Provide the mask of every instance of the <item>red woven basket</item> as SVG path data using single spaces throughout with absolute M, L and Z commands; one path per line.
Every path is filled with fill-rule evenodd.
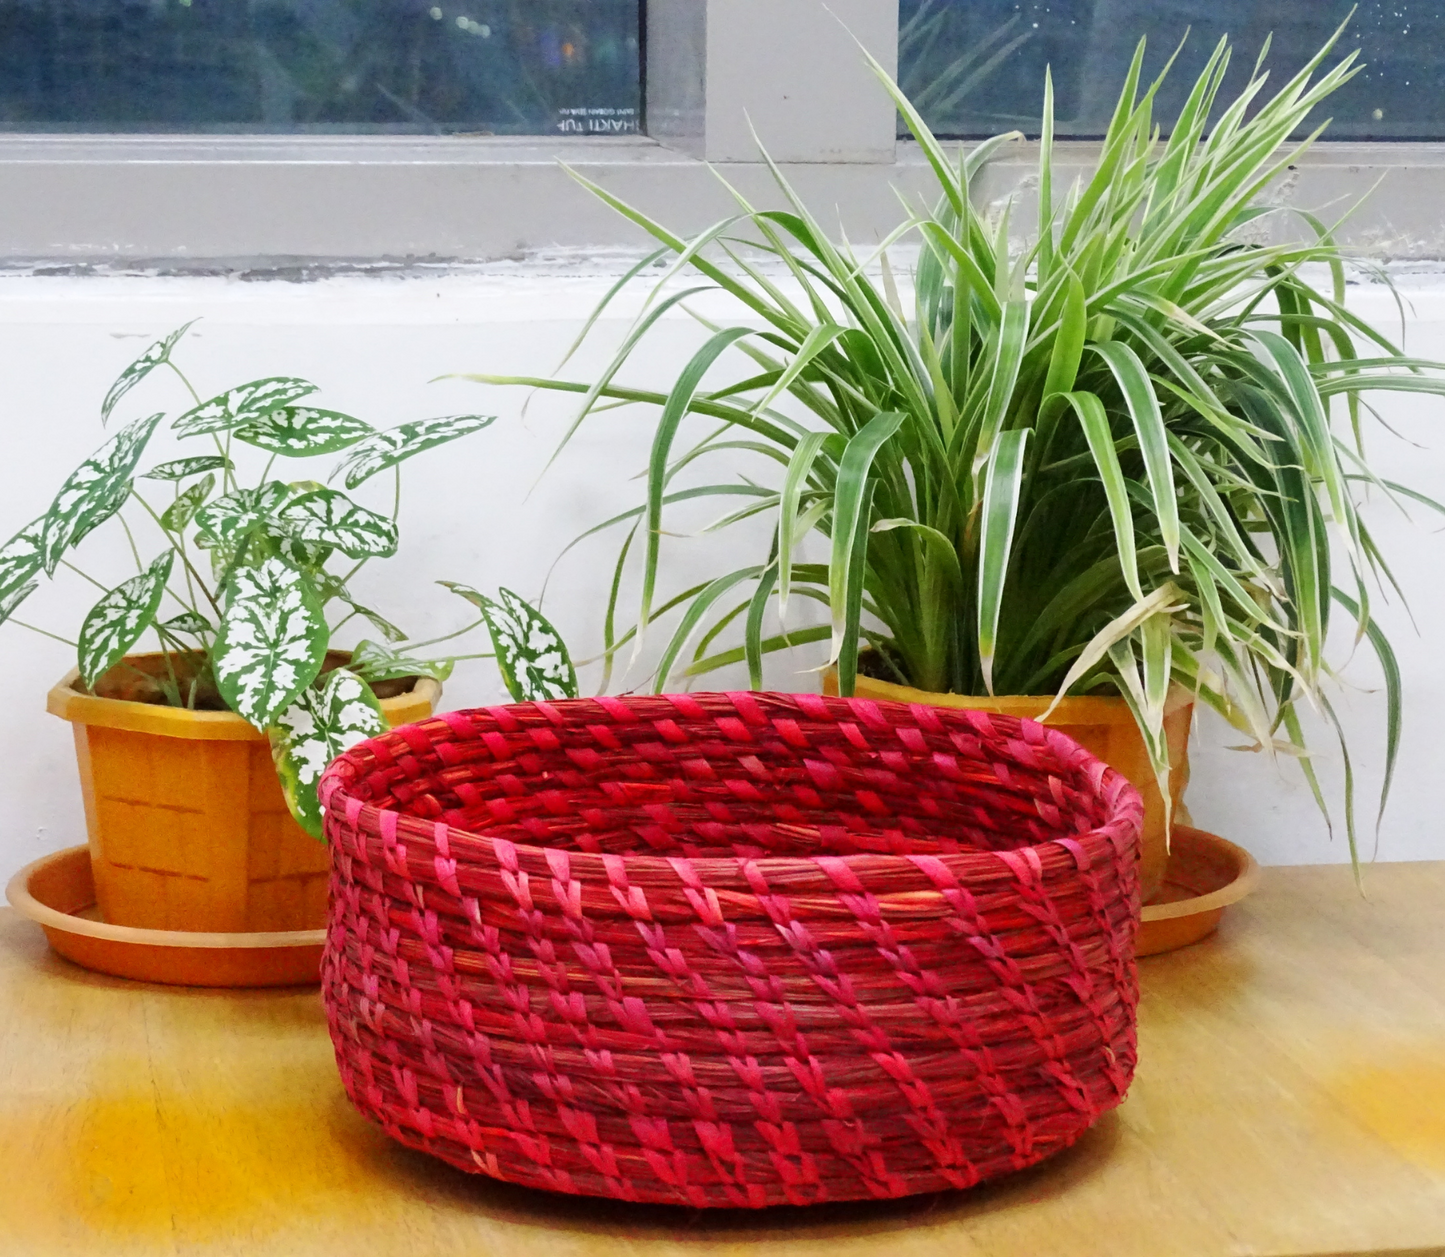
M 321 786 L 334 869 L 323 991 L 342 1081 L 353 1103 L 397 1139 L 467 1170 L 550 1190 L 694 1206 L 748 1206 L 896 1196 L 968 1185 L 1036 1162 L 1068 1145 L 1125 1095 L 1135 1064 L 1138 796 L 1126 781 L 1063 735 L 1029 721 L 975 712 L 801 695 L 741 693 L 571 700 L 449 713 L 363 742 L 333 763 Z

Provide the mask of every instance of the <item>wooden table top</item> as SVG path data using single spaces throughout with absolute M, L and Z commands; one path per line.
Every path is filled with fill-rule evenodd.
M 878 1204 L 742 1213 L 709 1213 L 560 1198 L 471 1177 L 395 1145 L 350 1109 L 337 1079 L 316 992 L 205 992 L 132 984 L 85 972 L 49 954 L 38 928 L 0 911 L 0 1166 L 3 1170 L 0 1253 L 21 1257 L 147 1254 L 325 1257 L 567 1257 L 749 1254 L 754 1257 L 1074 1257 L 1445 1253 L 1445 862 L 1373 866 L 1361 900 L 1345 867 L 1267 869 L 1260 892 L 1230 913 L 1219 936 L 1192 949 L 1142 962 L 1141 1061 L 1130 1099 L 1063 1156 L 1009 1180 L 967 1192 Z

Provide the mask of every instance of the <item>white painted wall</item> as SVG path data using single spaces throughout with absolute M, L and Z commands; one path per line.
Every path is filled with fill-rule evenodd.
M 618 411 L 590 421 L 551 471 L 538 479 L 572 411 L 566 399 L 538 397 L 523 416 L 524 393 L 435 377 L 468 370 L 546 375 L 610 281 L 607 267 L 558 263 L 420 279 L 343 278 L 308 284 L 202 279 L 0 277 L 0 539 L 44 510 L 64 476 L 102 441 L 97 405 L 112 380 L 156 335 L 202 315 L 178 359 L 204 395 L 264 374 L 296 374 L 322 385 L 319 401 L 384 426 L 432 415 L 481 411 L 501 416 L 492 428 L 410 464 L 403 496 L 403 552 L 357 579 L 358 592 L 419 637 L 467 623 L 467 607 L 431 583 L 443 578 L 537 595 L 549 564 L 577 532 L 638 502 L 650 426 L 643 412 Z M 1380 613 L 1399 654 L 1407 691 L 1405 741 L 1392 804 L 1379 838 L 1380 859 L 1445 858 L 1445 829 L 1434 794 L 1444 762 L 1433 723 L 1445 705 L 1444 538 L 1426 512 L 1412 524 L 1381 504 L 1368 517 L 1411 599 L 1418 633 L 1398 605 Z M 0 629 L 8 686 L 8 718 L 0 727 L 0 874 L 84 837 L 69 728 L 44 712 L 44 693 L 73 663 L 67 647 L 8 624 Z M 1342 834 L 1332 844 L 1294 767 L 1222 749 L 1236 738 L 1208 718 L 1196 732 L 1191 806 L 1198 823 L 1242 842 L 1268 863 L 1312 862 L 1347 858 Z M 1445 411 L 1431 399 L 1386 396 L 1381 409 L 1407 441 L 1381 433 L 1370 441 L 1381 473 L 1445 498 Z M 614 545 L 608 539 L 575 552 L 557 569 L 546 605 L 581 657 L 596 650 Z M 1374 665 L 1361 655 L 1344 672 L 1353 687 L 1339 698 L 1360 773 L 1361 815 L 1369 821 L 1380 774 L 1383 702 Z M 1445 273 L 1405 277 L 1408 349 L 1413 354 L 1445 358 Z M 96 591 L 68 575 L 31 597 L 19 616 L 71 636 Z M 663 322 L 629 380 L 662 386 L 700 336 L 694 324 L 680 316 Z M 489 661 L 462 664 L 446 692 L 448 706 L 495 701 L 503 695 Z M 83 545 L 78 561 L 109 584 L 129 575 L 123 540 L 106 528 Z M 625 302 L 570 368 L 576 379 L 595 373 L 636 305 Z M 717 572 L 722 552 L 715 541 L 669 540 L 674 572 Z M 177 381 L 159 377 L 126 399 L 126 417 L 187 404 Z M 814 688 L 813 657 L 773 662 L 768 681 L 781 688 Z M 1365 285 L 1351 291 L 1356 309 L 1383 322 L 1397 317 L 1386 290 Z M 1338 752 L 1320 735 L 1321 769 L 1328 787 L 1338 791 Z M 389 506 L 389 484 L 381 477 L 361 492 Z M 1367 856 L 1374 842 L 1373 823 L 1362 825 Z M 160 547 L 142 541 L 146 559 Z M 469 649 L 488 648 L 480 633 Z

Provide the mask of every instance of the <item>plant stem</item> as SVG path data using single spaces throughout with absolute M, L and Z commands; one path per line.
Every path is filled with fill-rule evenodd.
M 64 558 L 59 559 L 61 565 L 71 570 L 96 587 L 108 593 L 109 591 L 106 586 Z
M 12 617 L 9 622 L 21 627 L 53 639 L 73 648 L 78 648 L 78 643 L 51 632 Z
M 417 642 L 410 642 L 404 643 L 409 649 L 416 649 L 446 641 L 451 640 L 485 624 L 485 618 L 479 618 L 478 620 L 460 629 L 442 636 Z
M 172 657 L 173 649 L 179 647 L 180 643 L 166 632 L 158 623 L 153 626 L 160 644 L 162 657 L 165 664 L 170 683 L 170 687 L 165 692 L 170 705 L 176 707 L 182 706 L 180 695 L 180 683 L 175 671 Z
M 352 569 L 340 578 L 340 583 L 343 588 L 349 584 L 350 579 L 366 565 L 368 558 L 362 558 L 356 562 Z
M 174 534 L 162 524 L 160 518 L 148 502 L 133 489 L 131 494 L 140 503 L 166 535 L 168 539 L 172 537 L 177 538 L 172 543 L 173 548 L 180 557 L 187 572 L 189 585 L 192 576 L 218 616 L 222 613 L 220 605 L 191 561 L 187 552 L 182 534 Z M 177 596 L 177 601 L 199 616 L 199 612 L 195 606 L 186 603 Z
M 230 464 L 230 451 L 229 432 L 224 446 L 217 434 L 211 433 L 218 454 L 225 460 L 226 465 L 222 468 L 223 483 L 228 490 L 234 491 L 237 486 Z M 168 357 L 166 363 L 178 376 L 198 407 L 203 403 L 200 396 L 180 368 Z
M 193 610 L 196 599 L 196 585 L 190 567 L 185 566 L 185 578 L 188 596 L 190 601 L 187 605 Z M 176 548 L 181 555 L 184 563 L 186 556 L 185 540 L 183 532 L 176 532 Z M 180 500 L 181 493 L 180 484 L 178 480 L 174 486 L 173 503 Z M 157 518 L 157 523 L 161 523 L 161 519 Z M 142 499 L 144 505 L 149 505 Z
M 329 628 L 328 633 L 333 635 L 346 623 L 360 613 L 357 610 L 353 609 L 333 626 Z
M 197 406 L 201 405 L 202 401 L 199 395 L 183 372 L 174 363 L 168 356 L 166 359 L 166 365 L 170 367 L 180 379 L 192 397 Z
M 137 545 L 128 523 L 121 515 L 117 514 L 116 517 L 120 522 L 129 542 L 138 572 L 145 572 L 145 566 L 140 557 Z M 134 488 L 131 496 L 135 495 Z

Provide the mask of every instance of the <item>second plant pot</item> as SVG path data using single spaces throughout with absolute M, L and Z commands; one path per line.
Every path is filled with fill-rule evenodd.
M 73 723 L 97 902 L 101 918 L 109 924 L 159 930 L 205 932 L 278 932 L 321 928 L 325 924 L 328 856 L 325 844 L 311 837 L 291 818 L 278 781 L 266 735 L 228 710 L 187 710 L 135 699 L 84 693 L 74 671 L 48 693 L 47 710 Z M 388 723 L 394 726 L 427 718 L 440 694 L 439 683 L 422 677 L 391 697 L 378 694 Z M 128 673 L 160 673 L 165 660 L 159 654 L 130 656 Z M 334 651 L 327 663 L 343 663 L 348 656 Z M 406 681 L 384 684 L 400 690 Z M 108 691 L 103 677 L 96 688 Z
M 1164 802 L 1141 735 L 1130 709 L 1122 698 L 1106 696 L 1069 697 L 1058 703 L 1047 724 L 1072 738 L 1099 759 L 1124 775 L 1139 792 L 1144 804 L 1140 877 L 1141 901 L 1147 903 L 1163 883 L 1168 857 Z M 1053 701 L 1050 696 L 972 696 L 925 691 L 878 680 L 859 673 L 854 696 L 878 700 L 976 710 L 1038 720 Z M 1175 820 L 1188 820 L 1180 813 L 1189 776 L 1188 743 L 1194 702 L 1188 691 L 1176 686 L 1172 689 L 1166 706 L 1165 727 L 1170 757 L 1169 789 Z M 824 694 L 838 694 L 837 671 L 830 667 L 824 674 Z

